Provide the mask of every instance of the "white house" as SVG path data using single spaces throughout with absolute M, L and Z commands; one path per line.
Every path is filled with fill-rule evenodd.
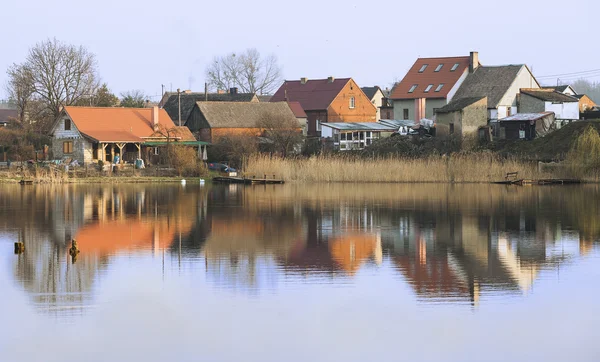
M 371 87 L 361 87 L 361 89 L 370 100 L 373 105 L 377 108 L 376 119 L 377 121 L 381 119 L 381 108 L 383 105 L 383 100 L 386 96 L 379 86 L 375 86 Z
M 578 95 L 576 91 L 569 85 L 560 85 L 556 86 L 547 86 L 541 87 L 544 89 L 556 91 L 560 93 L 561 93 L 572 96 L 576 96 Z
M 520 111 L 523 113 L 531 113 L 554 112 L 556 121 L 571 121 L 579 119 L 579 99 L 575 97 L 549 89 L 520 89 Z
M 333 141 L 333 148 L 340 151 L 351 150 L 361 150 L 370 145 L 376 140 L 390 135 L 398 129 L 389 125 L 374 122 L 360 123 L 354 123 L 341 122 L 337 123 L 322 123 L 321 137 L 328 138 Z

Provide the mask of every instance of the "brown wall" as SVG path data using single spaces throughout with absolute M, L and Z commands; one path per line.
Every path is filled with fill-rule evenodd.
M 321 123 L 325 123 L 328 122 L 328 116 L 327 112 L 324 110 L 322 111 L 306 111 L 308 124 L 308 136 L 320 136 L 320 132 L 317 132 L 316 127 L 316 120 L 318 119 Z
M 377 109 L 371 102 L 371 101 L 363 92 L 353 80 L 350 80 L 330 105 L 328 109 L 328 114 L 327 121 L 332 123 L 335 122 L 376 122 L 376 117 Z M 349 106 L 351 97 L 355 97 L 355 106 L 352 110 Z
M 587 95 L 584 95 L 579 101 L 579 108 L 581 114 L 587 110 L 589 110 L 593 107 L 596 106 L 596 103 L 590 99 Z
M 450 123 L 454 123 L 454 135 L 464 136 L 471 133 L 476 132 L 479 127 L 487 125 L 487 97 L 458 111 L 449 113 L 438 113 L 436 117 L 436 135 L 439 136 L 446 137 L 450 135 L 449 130 Z

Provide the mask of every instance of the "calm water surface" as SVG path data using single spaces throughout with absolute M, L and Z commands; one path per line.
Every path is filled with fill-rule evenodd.
M 512 187 L 486 185 L 299 185 L 236 187 L 188 185 L 0 186 L 0 361 L 510 361 L 600 361 L 600 186 Z M 68 252 L 72 238 L 77 240 L 80 252 L 75 259 Z M 13 252 L 16 240 L 25 243 L 25 252 L 17 255 Z

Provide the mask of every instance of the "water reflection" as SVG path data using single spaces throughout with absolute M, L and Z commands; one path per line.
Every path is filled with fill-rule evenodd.
M 173 268 L 204 276 L 209 285 L 233 291 L 249 291 L 257 295 L 263 290 L 281 290 L 294 283 L 350 284 L 361 274 L 376 280 L 384 270 L 393 270 L 397 284 L 407 283 L 421 302 L 464 302 L 478 305 L 484 296 L 529 294 L 544 271 L 556 271 L 598 250 L 600 234 L 600 189 L 596 186 L 523 188 L 483 185 L 341 185 L 298 185 L 243 187 L 159 186 L 137 185 L 115 186 L 36 186 L 31 188 L 12 186 L 0 187 L 0 231 L 4 254 L 12 251 L 11 241 L 21 240 L 26 244 L 24 254 L 11 256 L 13 276 L 40 309 L 57 312 L 79 311 L 93 305 L 95 285 L 116 260 L 125 257 L 136 267 L 148 258 L 165 267 L 165 259 L 174 260 Z M 73 238 L 81 251 L 75 262 L 70 259 L 68 249 Z

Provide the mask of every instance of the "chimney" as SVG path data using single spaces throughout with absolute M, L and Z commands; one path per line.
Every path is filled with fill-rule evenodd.
M 329 83 L 333 83 L 335 79 L 333 76 L 331 76 L 327 78 L 328 82 Z
M 158 106 L 153 106 L 152 109 L 151 116 L 151 120 L 153 127 L 153 128 L 156 132 L 158 130 L 159 120 L 159 110 Z
M 308 80 L 306 77 L 304 77 L 300 79 L 301 83 L 302 84 L 306 84 Z
M 236 94 L 238 93 L 238 89 L 237 87 L 233 87 L 231 88 L 230 89 L 230 94 Z
M 473 73 L 478 67 L 479 65 L 479 61 L 478 52 L 473 51 L 471 52 L 470 53 L 469 72 L 469 73 Z

